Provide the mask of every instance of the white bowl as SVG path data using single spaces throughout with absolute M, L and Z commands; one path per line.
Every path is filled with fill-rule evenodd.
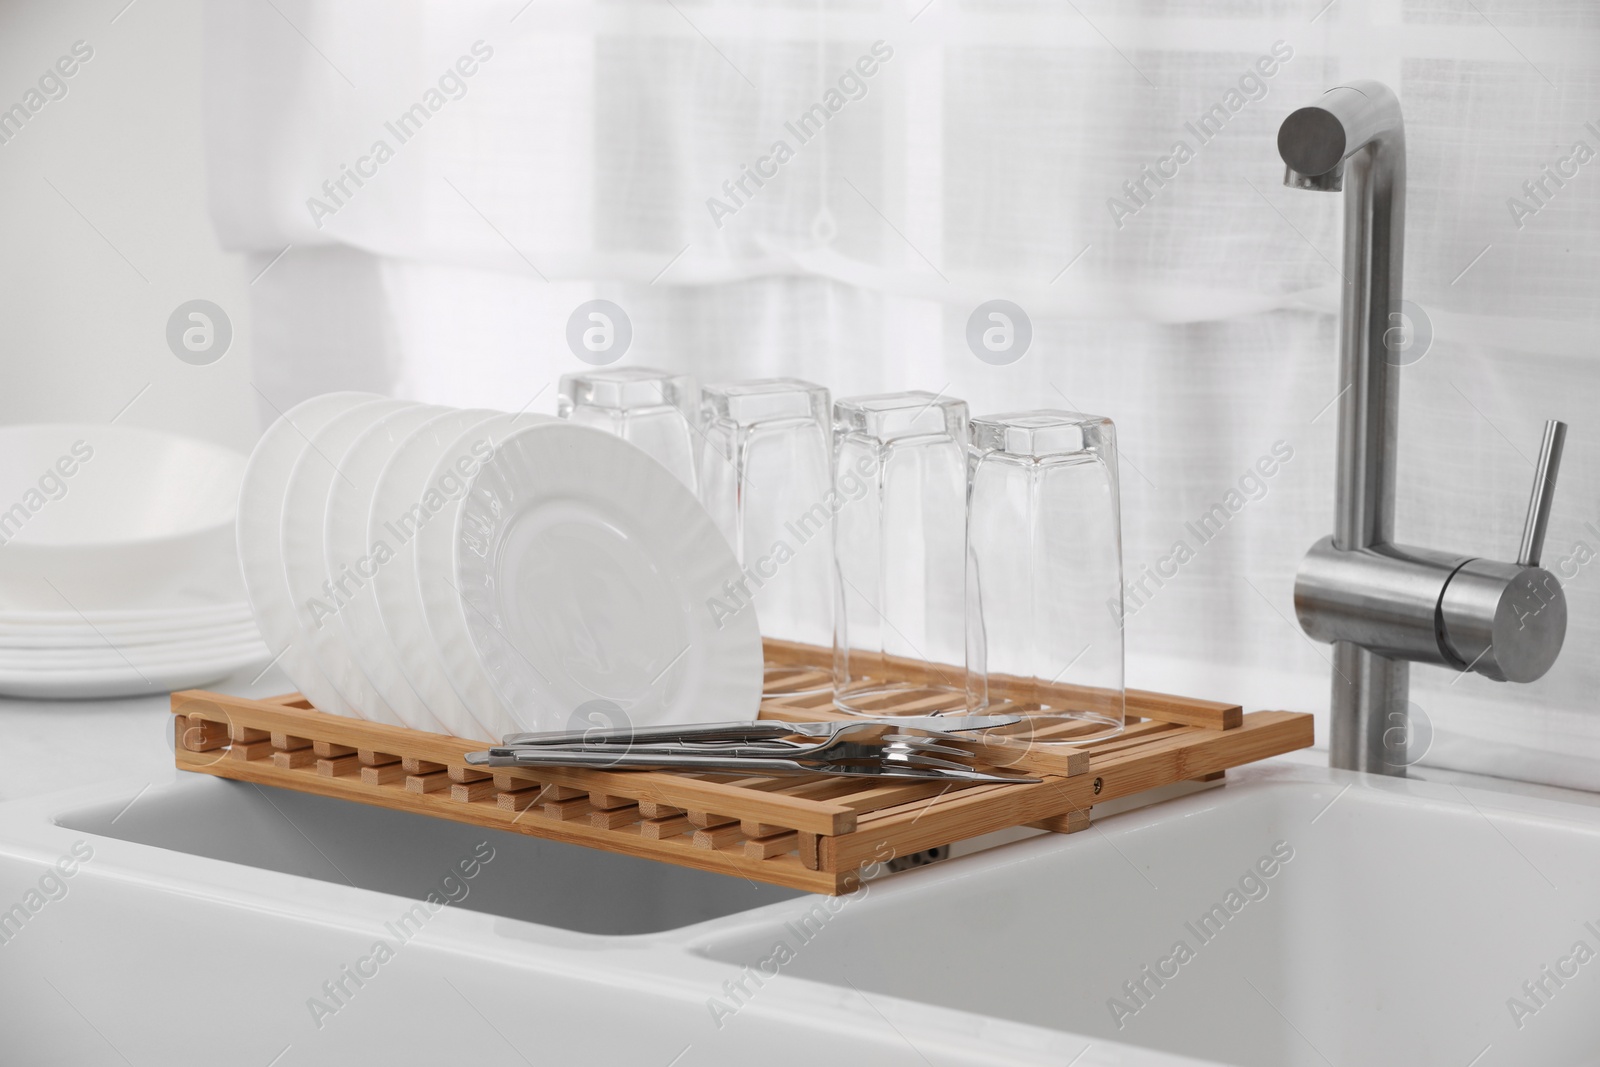
M 155 606 L 170 600 L 178 590 L 237 582 L 232 527 L 246 457 L 216 444 L 155 430 L 108 424 L 32 424 L 0 427 L 0 606 L 7 610 L 88 611 Z

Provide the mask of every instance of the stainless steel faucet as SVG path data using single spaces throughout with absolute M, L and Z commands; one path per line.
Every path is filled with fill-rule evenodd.
M 1520 552 L 1512 564 L 1393 544 L 1399 388 L 1404 320 L 1401 313 L 1406 158 L 1403 120 L 1397 96 L 1381 82 L 1357 81 L 1331 89 L 1314 103 L 1290 114 L 1279 130 L 1278 143 L 1289 187 L 1344 192 L 1343 296 L 1339 323 L 1340 377 L 1335 525 L 1333 534 L 1313 546 L 1300 567 L 1295 586 L 1295 611 L 1307 635 L 1333 644 L 1330 761 L 1333 767 L 1404 776 L 1404 741 L 1410 737 L 1408 703 L 1410 662 L 1430 663 L 1503 681 L 1530 682 L 1544 675 L 1558 656 L 1565 636 L 1568 609 L 1558 579 L 1539 564 L 1567 426 L 1547 423 Z

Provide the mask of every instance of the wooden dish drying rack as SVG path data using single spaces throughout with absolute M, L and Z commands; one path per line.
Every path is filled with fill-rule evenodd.
M 618 771 L 572 768 L 483 768 L 467 766 L 463 758 L 487 743 L 321 713 L 298 693 L 257 700 L 198 690 L 172 693 L 179 769 L 328 796 L 628 854 L 819 893 L 844 894 L 859 885 L 862 867 L 1021 825 L 1068 833 L 1088 828 L 1093 806 L 1174 783 L 1222 777 L 1225 770 L 1312 745 L 1312 716 L 1271 710 L 1244 714 L 1238 705 L 1128 690 L 1126 729 L 1115 738 L 1064 748 L 992 737 L 967 743 L 978 763 L 1040 777 L 1038 784 L 966 784 L 836 777 L 765 777 L 658 771 Z M 759 717 L 800 722 L 841 717 L 826 690 L 810 696 L 765 698 Z M 767 658 L 791 666 L 795 676 L 828 677 L 831 650 L 769 641 Z M 887 700 L 881 714 L 922 712 L 936 697 L 914 690 Z M 1035 739 L 1068 739 L 1075 728 L 1067 727 Z

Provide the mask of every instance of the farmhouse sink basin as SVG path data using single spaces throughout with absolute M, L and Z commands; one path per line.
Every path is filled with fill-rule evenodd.
M 56 820 L 69 829 L 252 867 L 362 888 L 423 902 L 431 892 L 464 909 L 586 934 L 631 935 L 677 928 L 803 895 L 801 891 L 769 886 L 577 846 L 518 835 L 490 834 L 468 825 L 287 790 L 216 779 L 216 786 L 196 782 L 143 797 L 135 805 L 113 802 L 66 813 Z M 460 863 L 489 872 L 493 877 L 467 876 Z
M 1596 810 L 1425 782 L 1379 780 L 1316 769 L 1262 768 L 1227 788 L 1110 819 L 1072 842 L 1038 838 L 902 881 L 868 887 L 866 898 L 829 912 L 808 901 L 745 917 L 738 932 L 703 941 L 698 950 L 725 963 L 759 966 L 782 940 L 796 948 L 781 975 L 1023 1024 L 1252 1067 L 1342 1064 L 1577 1064 L 1600 1059 L 1600 822 Z
M 1225 786 L 1098 820 L 1088 833 L 1038 836 L 877 881 L 851 897 L 826 898 L 530 839 L 177 772 L 0 804 L 0 1048 L 16 1064 L 339 1064 L 377 1062 L 696 1064 L 1123 1064 L 1512 1064 L 1592 1062 L 1600 1025 L 1600 808 L 1498 791 L 1496 783 L 1376 780 L 1283 760 L 1234 772 Z

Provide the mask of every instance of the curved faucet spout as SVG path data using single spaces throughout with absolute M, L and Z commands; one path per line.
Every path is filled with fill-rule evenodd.
M 1303 188 L 1344 191 L 1343 296 L 1339 328 L 1340 380 L 1338 483 L 1334 543 L 1340 549 L 1356 550 L 1390 542 L 1393 532 L 1400 353 L 1391 349 L 1404 334 L 1401 314 L 1405 187 L 1405 136 L 1399 100 L 1390 89 L 1378 82 L 1359 81 L 1329 90 L 1312 104 L 1290 113 L 1279 130 L 1278 147 L 1287 168 L 1285 184 Z
M 1382 82 L 1358 81 L 1329 90 L 1313 104 L 1299 109 L 1287 117 L 1279 130 L 1278 149 L 1286 165 L 1285 186 L 1335 192 L 1342 188 L 1345 160 L 1369 145 L 1381 156 L 1391 157 L 1404 168 L 1404 126 L 1399 100 Z

